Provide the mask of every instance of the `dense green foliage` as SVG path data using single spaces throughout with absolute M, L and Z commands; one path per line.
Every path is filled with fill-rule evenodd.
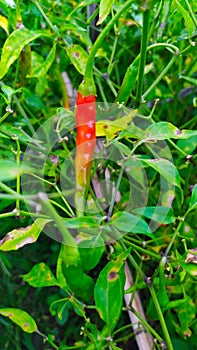
M 128 314 L 131 309 L 154 343 L 154 349 L 196 349 L 197 339 L 196 313 L 197 309 L 197 251 L 196 222 L 197 195 L 196 174 L 197 114 L 196 110 L 197 74 L 196 47 L 197 25 L 197 2 L 188 0 L 82 1 L 24 1 L 0 0 L 0 190 L 0 325 L 1 331 L 0 348 L 13 350 L 66 349 L 141 349 Z M 91 183 L 88 193 L 85 213 L 79 218 L 74 208 L 75 180 L 74 160 L 76 135 L 74 114 L 76 93 L 85 76 L 81 92 L 97 93 L 97 146 L 91 174 Z M 134 309 L 132 301 L 138 291 L 147 319 Z M 134 281 L 125 291 L 125 261 Z M 124 304 L 124 294 L 133 293 L 130 305 Z

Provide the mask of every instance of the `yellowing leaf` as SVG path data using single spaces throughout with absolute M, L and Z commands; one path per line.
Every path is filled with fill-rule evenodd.
M 42 219 L 40 218 L 35 220 L 35 222 L 31 225 L 25 228 L 14 229 L 14 230 L 8 233 L 7 234 L 0 242 L 0 250 L 5 251 L 17 250 L 27 244 L 35 243 L 44 227 L 50 220 L 46 219 Z
M 4 31 L 8 34 L 9 34 L 8 29 L 8 22 L 7 18 L 3 17 L 5 16 L 0 15 L 0 26 L 3 30 L 4 28 Z
M 12 320 L 15 324 L 19 325 L 22 329 L 24 331 L 28 333 L 32 333 L 38 331 L 37 326 L 34 320 L 29 314 L 24 311 L 19 309 L 9 308 L 4 308 L 0 309 L 0 315 L 7 317 Z
M 101 120 L 96 123 L 96 135 L 97 137 L 106 136 L 108 140 L 111 140 L 117 135 L 115 134 L 127 128 L 131 121 L 135 116 L 137 112 L 136 111 L 132 111 L 127 115 L 118 119 L 118 120 L 113 121 L 107 120 Z

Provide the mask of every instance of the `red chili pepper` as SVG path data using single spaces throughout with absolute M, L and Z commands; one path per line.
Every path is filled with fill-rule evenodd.
M 96 109 L 95 104 L 96 98 L 94 95 L 84 96 L 84 98 L 80 92 L 78 92 L 76 102 L 76 115 L 75 113 L 76 121 L 76 127 L 77 131 L 76 144 L 75 170 L 76 182 L 76 209 L 83 211 L 83 210 L 79 208 L 79 202 L 83 201 L 84 198 L 79 201 L 79 196 L 83 196 L 89 184 L 92 159 L 94 152 L 96 141 L 96 130 L 95 126 L 96 118 Z

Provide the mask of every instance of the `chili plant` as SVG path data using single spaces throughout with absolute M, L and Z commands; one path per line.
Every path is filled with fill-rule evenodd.
M 0 268 L 1 274 L 0 299 L 0 323 L 3 330 L 0 342 L 2 348 L 31 349 L 135 349 L 196 349 L 196 291 L 197 262 L 196 215 L 197 191 L 195 171 L 196 163 L 196 59 L 197 8 L 195 2 L 174 0 L 150 1 L 47 1 L 0 1 L 0 36 L 1 48 L 0 75 L 0 182 L 1 214 Z

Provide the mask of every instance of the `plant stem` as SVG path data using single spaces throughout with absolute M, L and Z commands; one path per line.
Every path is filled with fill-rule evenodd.
M 44 193 L 38 193 L 38 200 L 41 204 L 43 208 L 49 216 L 53 219 L 62 235 L 63 240 L 64 244 L 71 246 L 76 246 L 76 243 L 74 239 L 70 233 L 65 226 L 64 221 L 58 214 L 51 204 L 46 194 Z
M 56 32 L 56 28 L 54 27 L 52 23 L 49 19 L 45 12 L 44 12 L 42 8 L 37 0 L 33 0 L 34 3 L 39 11 L 42 15 L 44 19 L 45 19 L 49 26 L 51 28 L 53 32 Z
M 168 350 L 174 350 L 169 333 L 166 325 L 162 311 L 159 304 L 158 299 L 153 286 L 151 286 L 153 285 L 149 286 L 149 290 L 151 294 L 155 307 L 156 308 L 159 319 L 164 335 L 167 347 Z
M 140 105 L 142 98 L 142 94 L 144 79 L 144 73 L 146 61 L 146 57 L 148 41 L 149 26 L 150 16 L 150 9 L 147 9 L 147 10 L 143 12 L 143 24 L 141 40 L 140 59 L 138 73 L 137 93 L 136 94 L 136 104 L 139 105 Z
M 89 82 L 90 82 L 94 85 L 93 79 L 94 59 L 97 52 L 100 46 L 102 45 L 105 38 L 117 20 L 129 7 L 132 4 L 133 0 L 128 0 L 122 7 L 119 12 L 118 11 L 114 17 L 113 17 L 102 31 L 95 42 L 90 51 L 89 57 L 86 66 L 84 82 L 84 84 L 87 84 L 86 90 L 90 89 L 89 93 L 87 92 L 86 91 L 86 95 L 91 94 L 92 94 L 96 95 L 96 91 L 95 86 L 92 86 L 88 87 Z M 81 91 L 82 93 L 83 95 L 83 91 Z
M 171 59 L 167 65 L 159 75 L 153 83 L 146 91 L 143 95 L 142 98 L 143 102 L 145 99 L 145 98 L 150 92 L 160 81 L 166 74 L 167 72 L 171 67 L 173 65 L 176 58 L 175 54 Z
M 13 137 L 13 139 L 15 139 L 17 147 L 16 154 L 16 162 L 19 166 L 20 164 L 20 154 L 21 156 L 20 144 L 18 138 L 19 137 Z M 17 176 L 16 181 L 16 191 L 19 196 L 20 196 L 20 188 L 21 184 L 20 179 L 21 179 L 21 175 L 20 172 Z M 19 211 L 20 211 L 20 199 L 17 199 L 16 202 L 16 210 Z
M 167 257 L 171 248 L 174 243 L 175 240 L 179 233 L 181 227 L 183 223 L 183 221 L 180 221 L 177 227 L 177 228 L 174 233 L 167 248 L 165 252 L 165 257 Z
M 135 315 L 141 322 L 144 327 L 148 330 L 149 330 L 150 334 L 151 332 L 153 336 L 160 342 L 164 341 L 163 340 L 159 335 L 149 324 L 134 308 L 130 306 L 131 307 L 127 307 L 128 309 L 132 311 Z

